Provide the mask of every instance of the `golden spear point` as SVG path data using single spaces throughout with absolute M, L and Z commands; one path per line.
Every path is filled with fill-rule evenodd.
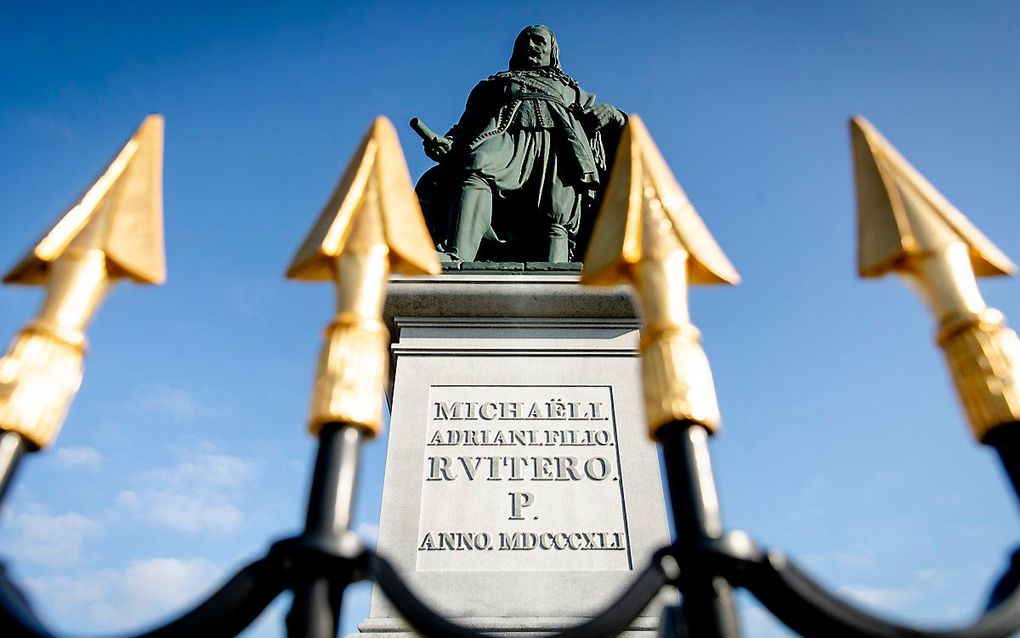
M 878 277 L 890 271 L 913 267 L 907 263 L 943 249 L 948 244 L 959 241 L 966 245 L 974 273 L 978 276 L 1008 275 L 1015 271 L 1016 266 L 959 211 L 950 203 L 863 117 L 855 116 L 850 122 L 857 187 L 859 234 L 859 269 L 862 277 Z
M 857 116 L 850 120 L 857 194 L 859 245 L 859 269 L 862 277 L 877 277 L 891 271 L 901 274 L 929 306 L 939 326 L 937 342 L 943 350 L 975 436 L 982 442 L 993 427 L 1020 419 L 1020 343 L 1015 332 L 1005 326 L 1003 314 L 986 306 L 976 282 L 976 276 L 1008 275 L 1015 271 L 1015 265 L 896 151 L 894 147 L 864 118 Z
M 114 282 L 125 277 L 147 285 L 165 281 L 162 211 L 162 179 L 163 117 L 149 115 L 106 170 L 33 249 L 3 278 L 6 283 L 46 286 L 47 292 L 40 314 L 20 332 L 0 362 L 0 429 L 17 432 L 40 448 L 48 444 L 55 438 L 81 382 L 86 339 L 84 329 Z
M 414 190 L 395 128 L 387 118 L 381 116 L 376 118 L 348 165 L 340 181 L 287 271 L 287 278 L 302 280 L 335 280 L 334 261 L 344 250 L 358 215 L 378 216 L 382 235 L 390 253 L 390 266 L 393 271 L 408 274 L 439 274 L 440 266 Z
M 161 284 L 166 280 L 163 233 L 162 180 L 163 138 L 164 123 L 162 116 L 153 114 L 146 117 L 142 123 L 108 167 L 30 252 L 4 277 L 4 282 L 11 284 L 44 285 L 48 282 L 52 264 L 62 256 L 68 248 L 88 243 L 89 247 L 101 250 L 106 254 L 111 277 L 126 277 L 141 283 Z
M 647 419 L 653 439 L 659 427 L 673 421 L 694 421 L 715 432 L 719 424 L 719 412 L 709 363 L 699 342 L 700 333 L 690 321 L 687 303 L 687 284 L 737 284 L 740 277 L 703 223 L 672 174 L 639 117 L 632 115 L 625 126 L 610 178 L 588 248 L 581 277 L 581 284 L 609 285 L 628 282 L 634 287 L 641 304 L 644 327 L 641 340 L 643 384 Z
M 622 133 L 612 172 L 584 262 L 583 282 L 593 284 L 613 284 L 633 281 L 633 276 L 626 273 L 644 258 L 644 251 L 654 251 L 658 244 L 642 242 L 644 226 L 648 219 L 650 202 L 656 201 L 654 217 L 666 219 L 667 225 L 688 254 L 687 270 L 691 284 L 737 284 L 741 279 L 708 230 L 676 180 L 640 118 L 632 114 Z
M 378 117 L 373 123 L 333 193 L 287 271 L 287 278 L 303 280 L 335 280 L 337 288 L 337 315 L 326 330 L 311 401 L 309 429 L 315 436 L 324 423 L 337 422 L 356 424 L 375 436 L 382 428 L 382 388 L 387 372 L 389 335 L 381 317 L 389 271 L 411 274 L 439 274 L 440 265 L 413 189 L 395 129 L 386 117 Z

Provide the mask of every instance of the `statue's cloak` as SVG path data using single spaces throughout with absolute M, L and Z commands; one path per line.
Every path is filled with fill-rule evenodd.
M 578 116 L 595 103 L 595 97 L 573 83 L 569 83 L 557 76 L 549 76 L 523 71 L 509 71 L 491 77 L 479 83 L 470 95 L 462 119 L 450 130 L 449 135 L 466 156 L 465 169 L 479 171 L 484 175 L 493 162 L 504 163 L 499 156 L 514 152 L 508 135 L 516 131 L 554 131 L 555 152 L 561 159 L 564 169 L 560 177 L 574 184 L 599 182 L 598 165 L 589 135 Z
M 505 71 L 480 82 L 470 93 L 462 118 L 447 134 L 454 142 L 448 161 L 424 174 L 417 187 L 431 232 L 440 245 L 449 234 L 452 191 L 471 173 L 491 184 L 495 196 L 492 221 L 484 237 L 503 242 L 527 237 L 550 222 L 565 229 L 578 255 L 577 240 L 591 224 L 599 182 L 604 182 L 608 168 L 602 133 L 613 133 L 613 139 L 604 140 L 614 150 L 617 132 L 587 128 L 584 113 L 595 104 L 595 98 L 562 73 L 546 73 L 539 71 Z M 486 258 L 500 259 L 499 245 L 493 245 Z M 507 254 L 521 254 L 519 246 Z M 562 186 L 569 186 L 567 197 Z

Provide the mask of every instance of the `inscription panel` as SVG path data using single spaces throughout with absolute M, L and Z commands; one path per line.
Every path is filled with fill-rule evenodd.
M 633 568 L 612 389 L 602 385 L 500 385 L 496 386 L 432 385 L 429 394 L 425 431 L 421 510 L 416 541 L 416 567 L 418 571 L 585 571 L 628 570 Z

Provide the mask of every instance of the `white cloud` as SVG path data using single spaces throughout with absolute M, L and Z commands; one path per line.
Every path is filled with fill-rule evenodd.
M 30 503 L 12 511 L 6 523 L 4 549 L 6 554 L 17 557 L 18 561 L 48 567 L 61 567 L 81 561 L 85 542 L 102 536 L 103 528 L 98 522 L 86 516 L 73 512 L 53 514 L 40 504 Z
M 36 603 L 62 615 L 77 612 L 100 602 L 106 595 L 105 586 L 101 586 L 100 581 L 105 581 L 105 574 L 110 570 L 105 570 L 83 577 L 74 578 L 62 575 L 32 577 L 24 579 L 23 584 L 26 591 Z
M 198 558 L 186 560 L 170 558 L 158 558 L 135 561 L 128 565 L 118 577 L 114 585 L 117 596 L 117 601 L 94 607 L 93 614 L 99 620 L 107 619 L 111 622 L 127 614 L 135 613 L 139 619 L 149 616 L 156 612 L 180 605 L 215 587 L 218 583 L 219 570 L 210 561 Z
M 208 414 L 212 411 L 202 405 L 189 391 L 180 388 L 176 388 L 163 384 L 159 384 L 143 390 L 136 398 L 133 405 L 136 410 L 149 414 L 164 414 L 179 422 L 191 420 Z
M 192 452 L 183 452 L 187 457 L 173 468 L 154 471 L 154 477 L 170 486 L 184 486 L 196 483 L 200 483 L 215 487 L 230 488 L 242 486 L 250 480 L 253 473 L 253 462 L 249 459 L 218 453 L 207 444 Z
M 193 533 L 202 532 L 229 534 L 241 527 L 245 515 L 236 502 L 242 495 L 254 476 L 255 464 L 253 460 L 219 453 L 209 444 L 201 444 L 195 449 L 183 450 L 178 453 L 180 460 L 171 467 L 154 469 L 141 474 L 136 481 L 138 487 L 121 491 L 117 497 L 117 504 L 124 509 L 138 513 L 151 522 L 179 531 Z
M 915 572 L 915 580 L 928 588 L 939 590 L 947 589 L 954 581 L 953 576 L 946 570 L 929 568 L 927 569 L 921 569 Z
M 194 533 L 203 531 L 221 534 L 228 534 L 240 528 L 244 518 L 243 512 L 233 504 L 212 502 L 220 499 L 206 494 L 195 496 L 176 494 L 163 490 L 151 490 L 140 493 L 132 491 L 121 492 L 117 498 L 118 505 L 141 512 L 147 520 L 179 531 Z
M 848 597 L 865 605 L 879 609 L 891 611 L 897 611 L 905 605 L 916 602 L 922 593 L 916 589 L 910 588 L 883 588 L 860 585 L 847 585 L 839 588 L 839 592 Z
M 70 446 L 66 447 L 61 447 L 55 450 L 53 456 L 53 464 L 59 469 L 65 470 L 76 469 L 97 470 L 102 463 L 103 459 L 102 454 L 97 450 L 89 446 Z
M 865 550 L 842 550 L 833 552 L 832 556 L 836 563 L 848 567 L 855 568 L 861 570 L 870 569 L 876 566 L 876 559 L 872 552 Z
M 57 614 L 66 615 L 84 612 L 87 617 L 108 631 L 135 629 L 141 624 L 150 624 L 181 608 L 202 598 L 219 585 L 222 579 L 221 568 L 210 561 L 200 558 L 153 558 L 133 561 L 121 569 L 105 569 L 72 577 L 62 576 L 30 578 L 25 581 L 29 590 Z

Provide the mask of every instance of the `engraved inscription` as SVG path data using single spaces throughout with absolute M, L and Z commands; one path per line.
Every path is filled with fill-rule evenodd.
M 632 569 L 611 388 L 607 386 L 434 386 L 430 389 L 424 446 L 422 504 L 417 539 L 417 570 L 423 571 L 572 571 Z

